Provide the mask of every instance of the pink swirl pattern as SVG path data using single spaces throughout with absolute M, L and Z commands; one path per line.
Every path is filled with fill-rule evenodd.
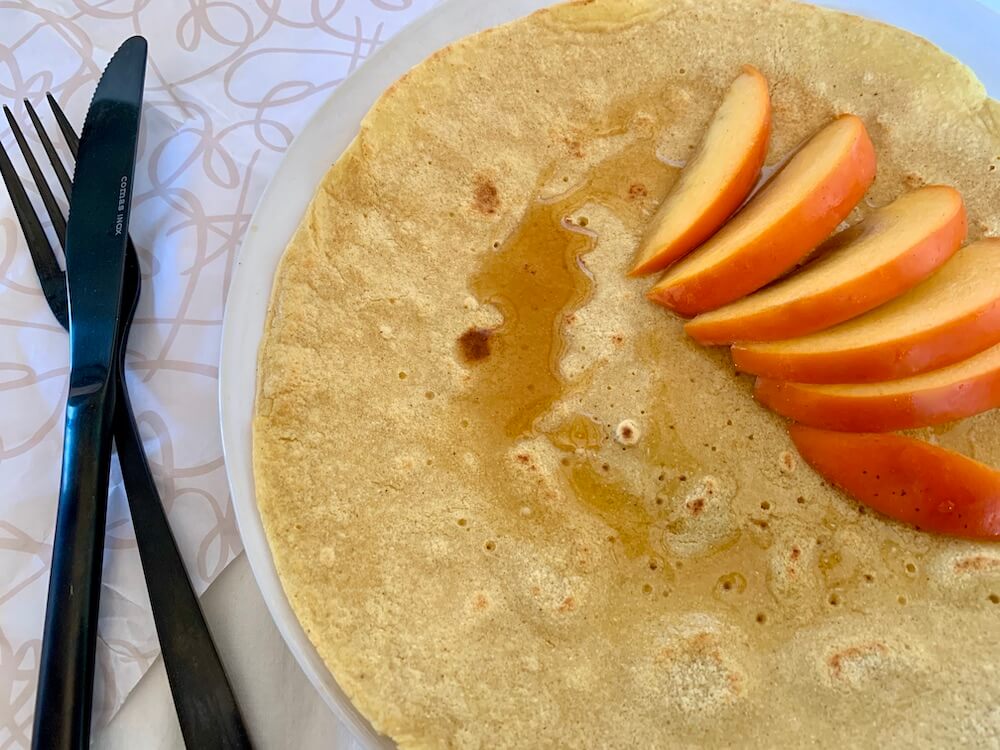
M 80 125 L 101 70 L 118 44 L 130 34 L 144 34 L 150 42 L 142 139 L 136 175 L 132 231 L 143 270 L 143 294 L 128 348 L 130 389 L 147 450 L 165 506 L 196 587 L 202 592 L 241 550 L 227 487 L 218 426 L 217 400 L 218 354 L 223 310 L 236 254 L 260 193 L 295 134 L 332 89 L 397 30 L 435 4 L 436 0 L 117 0 L 0 0 L 0 101 L 11 106 L 21 123 L 29 122 L 20 101 L 26 98 L 45 113 L 44 93 L 51 90 L 74 123 Z M 59 472 L 68 353 L 66 337 L 47 310 L 9 200 L 0 199 L 0 750 L 29 747 Z M 159 651 L 120 475 L 116 465 L 112 472 L 95 700 L 95 726 L 106 724 Z M 11 133 L 2 128 L 0 139 L 10 154 L 17 152 Z

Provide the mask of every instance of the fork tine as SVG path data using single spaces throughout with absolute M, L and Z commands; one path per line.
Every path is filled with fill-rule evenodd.
M 0 144 L 0 174 L 10 196 L 20 225 L 26 239 L 35 269 L 46 300 L 54 316 L 64 328 L 68 326 L 67 297 L 65 275 L 59 266 L 40 221 L 20 180 L 4 148 Z
M 76 158 L 78 152 L 79 138 L 66 116 L 50 92 L 46 92 L 46 97 L 47 101 L 73 157 Z
M 5 105 L 3 109 L 18 146 L 27 165 L 43 203 L 52 223 L 60 245 L 65 246 L 66 221 L 64 217 L 26 140 L 22 131 L 9 108 Z
M 29 100 L 24 99 L 23 103 L 42 144 L 43 148 L 59 182 L 65 196 L 69 200 L 71 189 L 71 180 L 63 163 Z

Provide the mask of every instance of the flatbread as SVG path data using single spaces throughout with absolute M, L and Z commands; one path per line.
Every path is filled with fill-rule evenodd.
M 435 54 L 392 86 L 365 118 L 358 136 L 326 176 L 280 264 L 260 356 L 254 451 L 257 497 L 283 587 L 305 630 L 341 686 L 375 727 L 405 747 L 561 747 L 991 746 L 1000 742 L 1000 547 L 923 534 L 875 515 L 826 485 L 798 458 L 780 420 L 758 406 L 722 350 L 703 349 L 684 337 L 680 320 L 643 300 L 650 281 L 626 278 L 642 229 L 699 139 L 723 92 L 745 62 L 759 67 L 770 80 L 774 109 L 771 166 L 838 112 L 863 117 L 880 157 L 878 179 L 851 221 L 919 184 L 951 183 L 965 195 L 973 238 L 1000 232 L 1000 108 L 964 66 L 923 40 L 880 23 L 780 0 L 583 0 L 471 37 Z M 1000 419 L 995 412 L 919 434 L 1000 468 Z

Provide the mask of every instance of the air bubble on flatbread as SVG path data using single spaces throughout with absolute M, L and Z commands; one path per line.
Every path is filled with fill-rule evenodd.
M 673 553 L 685 556 L 691 556 L 708 552 L 736 539 L 740 529 L 739 521 L 733 507 L 733 498 L 735 494 L 735 483 L 707 474 L 691 482 L 686 491 L 675 497 L 662 539 L 665 547 Z

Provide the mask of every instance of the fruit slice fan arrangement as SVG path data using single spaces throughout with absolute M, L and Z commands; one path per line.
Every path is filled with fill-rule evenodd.
M 766 157 L 772 112 L 765 78 L 748 65 L 724 97 L 695 155 L 651 221 L 630 276 L 667 269 L 646 296 L 689 320 L 684 329 L 702 345 L 730 344 L 737 369 L 758 376 L 754 394 L 760 403 L 792 420 L 789 433 L 804 459 L 828 481 L 881 513 L 924 530 L 970 538 L 1000 538 L 1000 471 L 954 452 L 910 438 L 886 433 L 964 418 L 1000 406 L 1000 238 L 988 238 L 966 246 L 967 218 L 961 195 L 951 186 L 933 185 L 908 192 L 856 224 L 830 236 L 863 197 L 875 177 L 876 155 L 862 120 L 848 113 L 837 117 L 801 146 L 757 192 L 750 192 Z

